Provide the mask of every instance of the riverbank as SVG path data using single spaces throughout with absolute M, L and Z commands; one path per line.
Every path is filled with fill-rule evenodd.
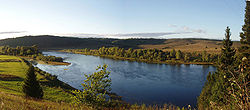
M 132 61 L 141 62 L 149 63 L 154 64 L 183 64 L 190 65 L 188 64 L 204 65 L 215 65 L 215 63 L 209 62 L 187 62 L 179 60 L 174 60 L 158 61 L 150 61 L 143 59 L 134 58 L 118 57 L 120 56 L 105 55 L 93 54 L 90 52 L 75 52 L 64 50 L 60 50 L 56 52 L 63 52 L 77 54 L 88 55 L 97 56 L 101 57 L 108 58 L 116 60 Z
M 210 65 L 183 65 L 185 64 L 177 65 L 155 64 L 151 64 L 133 61 L 125 61 L 117 60 L 89 55 L 73 54 L 62 52 L 44 52 L 44 54 L 49 55 L 62 56 L 67 59 L 68 62 L 72 62 L 72 66 L 55 66 L 38 64 L 37 66 L 45 71 L 58 75 L 62 81 L 67 82 L 74 87 L 81 90 L 81 83 L 83 79 L 83 73 L 86 74 L 94 73 L 96 71 L 95 67 L 99 65 L 108 64 L 108 69 L 111 73 L 112 81 L 112 91 L 123 97 L 121 98 L 128 103 L 132 104 L 136 103 L 141 105 L 143 103 L 147 105 L 153 104 L 157 104 L 161 106 L 165 103 L 171 103 L 181 107 L 185 106 L 189 104 L 195 108 L 196 102 L 196 98 L 199 94 L 202 88 L 202 85 L 206 82 L 206 77 L 209 72 L 213 72 L 216 68 Z M 186 100 L 185 103 L 181 100 L 183 99 Z M 154 99 L 150 99 L 153 95 Z M 140 85 L 145 83 L 145 86 Z
M 64 62 L 57 62 L 49 61 L 45 61 L 34 59 L 30 57 L 19 56 L 17 57 L 23 58 L 35 64 L 40 63 L 41 64 L 54 65 L 63 65 L 67 66 L 71 64 L 72 63 Z
M 3 60 L 8 60 L 5 62 L 0 62 L 1 71 L 0 86 L 0 91 L 4 93 L 8 93 L 9 94 L 18 96 L 23 97 L 22 89 L 23 80 L 24 80 L 26 76 L 26 72 L 28 68 L 27 63 L 27 62 L 29 62 L 22 58 L 15 56 L 0 55 L 0 59 Z M 37 74 L 37 78 L 41 84 L 42 87 L 44 92 L 44 96 L 43 99 L 46 100 L 54 102 L 62 102 L 69 103 L 73 101 L 70 97 L 73 97 L 71 91 L 75 89 L 67 84 L 57 79 L 57 77 L 48 73 L 45 72 L 37 68 L 35 68 L 35 70 Z
M 44 96 L 42 100 L 38 100 L 28 99 L 24 97 L 22 92 L 21 89 L 23 81 L 25 77 L 26 70 L 28 69 L 27 63 L 29 63 L 29 62 L 19 57 L 14 56 L 0 55 L 0 59 L 2 60 L 6 60 L 7 61 L 0 62 L 1 70 L 0 81 L 0 105 L 0 109 L 50 109 L 54 110 L 61 109 L 87 109 L 85 110 L 90 109 L 89 107 L 83 104 L 75 106 L 74 102 L 71 97 L 75 96 L 70 92 L 76 89 L 67 84 L 62 81 L 58 80 L 56 76 L 50 74 L 36 67 L 35 66 L 35 70 L 37 74 L 37 78 L 39 81 L 44 92 Z M 161 109 L 165 108 L 167 109 L 180 108 L 176 106 L 171 104 L 165 104 L 164 107 L 154 105 L 150 106 L 150 105 L 146 106 L 145 104 L 139 105 L 135 104 L 131 105 L 129 104 L 125 104 L 124 107 L 119 108 L 105 108 L 108 109 L 146 109 L 144 108 L 151 109 Z

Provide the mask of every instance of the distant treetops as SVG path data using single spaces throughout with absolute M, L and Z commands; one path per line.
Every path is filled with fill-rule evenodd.
M 218 55 L 216 54 L 210 54 L 205 51 L 201 52 L 203 53 L 192 52 L 194 53 L 188 52 L 185 53 L 179 50 L 175 51 L 177 50 L 174 49 L 170 51 L 164 51 L 157 49 L 134 49 L 130 48 L 127 50 L 123 49 L 125 48 L 113 47 L 105 48 L 107 47 L 102 47 L 97 50 L 93 50 L 85 48 L 86 49 L 78 49 L 70 50 L 66 50 L 64 51 L 76 53 L 80 53 L 92 55 L 105 56 L 110 56 L 114 58 L 120 57 L 121 58 L 129 58 L 141 61 L 152 62 L 162 62 L 171 60 L 172 61 L 194 62 L 216 62 L 218 58 Z
M 36 45 L 33 46 L 18 46 L 15 48 L 7 46 L 1 46 L 0 49 L 0 54 L 7 55 L 21 56 L 25 56 L 30 57 L 37 60 L 48 61 L 59 62 L 63 62 L 63 58 L 54 56 L 44 56 L 42 53 L 42 51 L 41 53 Z

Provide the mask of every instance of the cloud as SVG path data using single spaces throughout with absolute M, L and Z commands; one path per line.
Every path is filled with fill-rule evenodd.
M 206 33 L 206 31 L 202 29 L 195 29 L 185 26 L 184 26 L 180 29 L 187 32 L 196 33 Z
M 154 33 L 136 33 L 120 34 L 89 34 L 81 33 L 65 34 L 58 34 L 56 35 L 62 36 L 77 37 L 84 38 L 82 37 L 87 38 L 91 38 L 89 37 L 98 38 L 159 38 L 164 37 L 168 35 L 178 35 L 190 33 L 192 32 L 156 32 Z
M 110 36 L 124 37 L 139 37 L 148 38 L 151 37 L 149 38 L 153 37 L 151 38 L 164 36 L 168 35 L 172 35 L 181 34 L 190 33 L 188 32 L 159 32 L 155 33 L 137 33 L 123 34 L 114 34 Z
M 0 34 L 11 34 L 24 33 L 28 31 L 6 31 L 4 32 L 0 32 Z
M 201 29 L 195 29 L 197 30 L 193 30 L 193 32 L 202 33 L 206 33 L 206 31 Z
M 173 28 L 177 27 L 177 25 L 171 24 L 167 25 L 170 27 L 175 27 Z
M 179 26 L 172 24 L 167 25 L 172 28 L 177 28 L 178 30 L 178 32 L 183 32 L 196 33 L 206 33 L 206 31 L 202 29 L 196 29 L 186 26 L 179 27 Z

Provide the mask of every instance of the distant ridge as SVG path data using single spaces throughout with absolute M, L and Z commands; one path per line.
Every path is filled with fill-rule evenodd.
M 64 49 L 78 49 L 87 48 L 96 49 L 104 46 L 107 47 L 113 47 L 115 46 L 127 49 L 130 48 L 135 48 L 133 49 L 140 48 L 149 48 L 166 49 L 170 49 L 175 48 L 182 45 L 185 46 L 188 42 L 189 46 L 190 44 L 195 45 L 194 43 L 206 44 L 207 45 L 207 42 L 211 42 L 207 46 L 213 45 L 219 46 L 221 40 L 212 39 L 196 38 L 183 38 L 163 39 L 143 38 L 134 38 L 124 39 L 104 38 L 89 38 L 69 37 L 64 37 L 49 35 L 41 35 L 37 36 L 26 36 L 14 38 L 9 38 L 0 40 L 0 46 L 2 46 L 7 45 L 12 47 L 21 46 L 29 46 L 36 45 L 41 49 L 45 50 Z
M 108 47 L 116 46 L 124 48 L 138 48 L 137 45 L 142 44 L 159 44 L 164 42 L 166 40 L 160 39 L 122 39 L 102 38 L 86 38 L 68 37 L 64 37 L 48 35 L 41 35 L 37 36 L 26 36 L 14 38 L 9 38 L 0 40 L 0 46 L 2 46 L 7 45 L 12 47 L 21 46 L 28 46 L 37 45 L 39 48 L 44 49 L 64 49 L 75 48 L 73 49 L 82 48 L 90 48 L 94 49 L 99 48 L 103 46 Z

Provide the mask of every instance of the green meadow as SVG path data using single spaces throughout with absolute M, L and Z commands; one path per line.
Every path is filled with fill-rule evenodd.
M 27 64 L 20 58 L 19 57 L 3 55 L 0 55 L 0 91 L 5 93 L 12 94 L 20 96 L 23 96 L 22 90 L 23 80 L 25 78 L 25 74 L 28 68 Z M 60 102 L 70 102 L 72 101 L 71 96 L 72 98 L 72 94 L 68 93 L 66 89 L 59 86 L 54 86 L 43 84 L 42 83 L 42 87 L 44 92 L 44 99 L 46 100 Z M 44 76 L 37 73 L 37 78 L 42 82 L 48 82 L 51 80 L 47 80 Z

